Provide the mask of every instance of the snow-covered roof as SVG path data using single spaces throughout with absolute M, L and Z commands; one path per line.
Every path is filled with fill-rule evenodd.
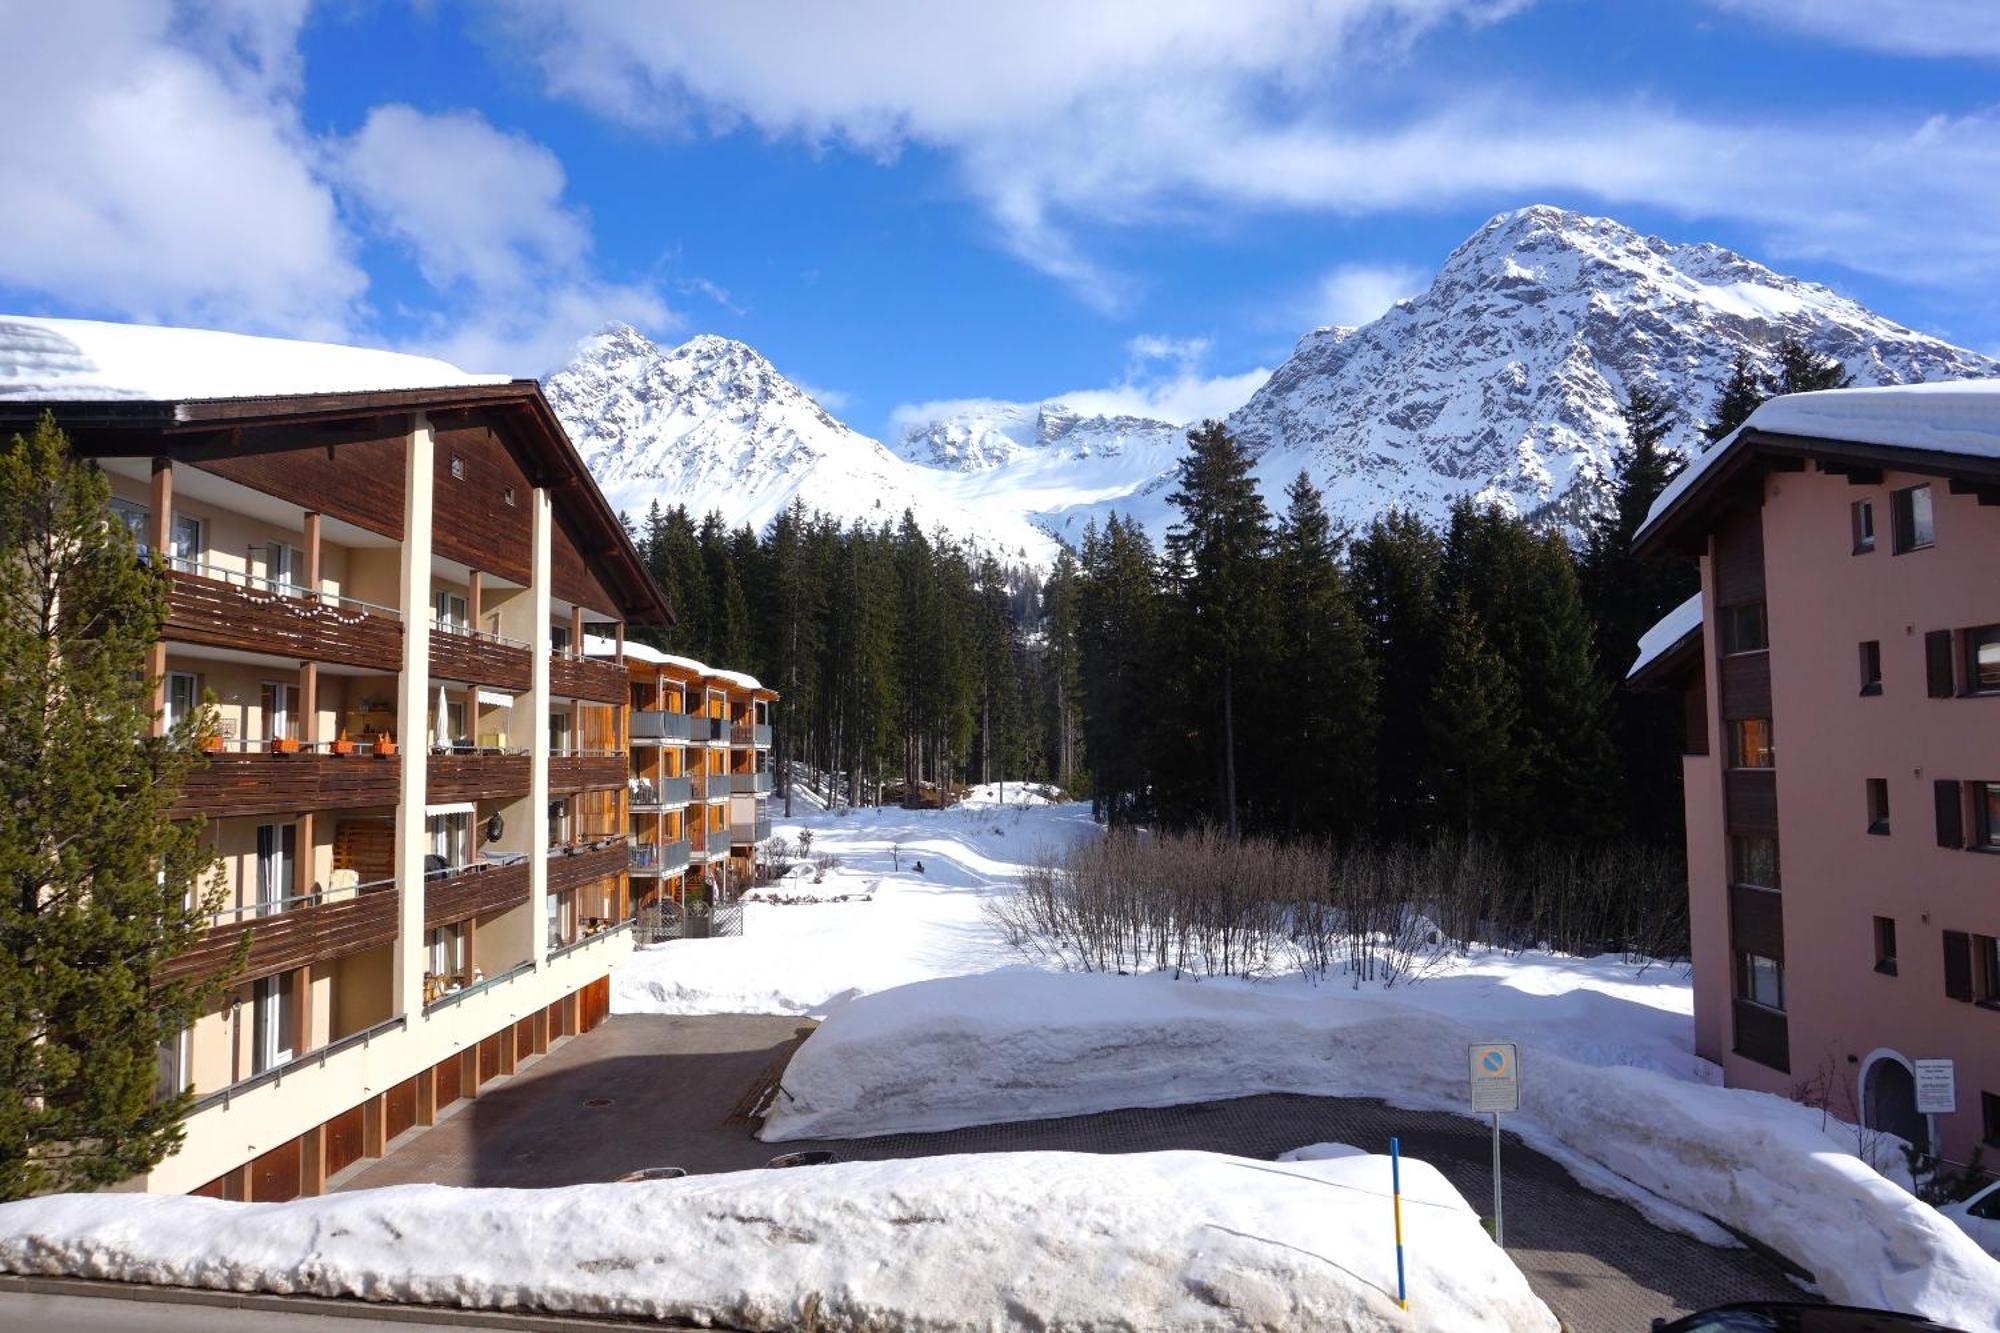
M 1694 457 L 1656 499 L 1637 535 L 1646 535 L 1713 466 L 1730 454 L 1744 432 L 1753 431 L 1995 459 L 2000 457 L 2000 379 L 1925 382 L 1907 385 L 1829 390 L 1780 396 L 1762 403 L 1736 432 Z
M 1638 643 L 1638 655 L 1627 674 L 1628 681 L 1637 676 L 1654 662 L 1689 636 L 1700 631 L 1703 623 L 1702 593 L 1697 592 L 1665 615 L 1642 635 Z
M 646 645 L 627 640 L 624 646 L 625 658 L 661 665 L 676 667 L 747 690 L 756 690 L 764 688 L 756 678 L 745 673 L 711 667 L 697 660 L 664 652 Z M 614 657 L 618 651 L 616 641 L 608 637 L 586 635 L 584 642 L 585 652 L 587 656 Z
M 195 329 L 0 314 L 0 400 L 55 401 L 137 400 L 159 401 L 403 390 L 507 384 L 510 376 L 470 374 L 442 360 L 374 349 Z

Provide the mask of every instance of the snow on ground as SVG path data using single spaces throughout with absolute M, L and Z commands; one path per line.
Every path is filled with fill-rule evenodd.
M 837 856 L 841 864 L 820 883 L 786 881 L 775 893 L 828 899 L 869 895 L 871 900 L 809 904 L 745 902 L 742 937 L 672 942 L 639 950 L 613 973 L 612 1012 L 824 1014 L 847 998 L 927 978 L 960 975 L 1020 962 L 983 906 L 993 894 L 1013 891 L 1024 868 L 1042 851 L 1094 833 L 1087 804 L 1051 803 L 1043 791 L 1007 783 L 1007 805 L 998 803 L 997 785 L 946 811 L 861 808 L 845 815 L 801 808 L 800 820 L 774 819 L 774 835 L 796 841 L 802 828 L 813 831 L 812 853 Z
M 1507 1124 L 1528 1142 L 1601 1178 L 1609 1173 L 1679 1207 L 1755 1236 L 1813 1272 L 1829 1297 L 1859 1305 L 1917 1311 L 1966 1330 L 2000 1330 L 2000 1267 L 1947 1220 L 1858 1159 L 1851 1132 L 1807 1106 L 1767 1094 L 1715 1087 L 1678 1070 L 1643 994 L 1585 989 L 1542 963 L 1529 963 L 1525 987 L 1476 979 L 1369 990 L 1045 972 L 1027 967 L 916 984 L 858 999 L 830 1016 L 793 1058 L 762 1136 L 772 1139 L 920 1131 L 1274 1092 L 1376 1097 L 1413 1109 L 1466 1110 L 1467 1046 L 1479 1040 L 1521 1041 L 1522 1108 Z
M 1281 1165 L 1215 1154 L 1172 1152 L 1129 1155 L 1016 1153 L 865 1163 L 542 1190 L 464 1190 L 423 1184 L 264 1204 L 125 1194 L 76 1195 L 0 1205 L 0 1270 L 221 1289 L 669 1319 L 750 1329 L 1135 1328 L 1215 1329 L 1486 1330 L 1555 1333 L 1557 1322 L 1438 1172 L 1407 1158 L 1402 1166 L 1410 1312 L 1397 1310 L 1388 1160 L 1364 1155 Z

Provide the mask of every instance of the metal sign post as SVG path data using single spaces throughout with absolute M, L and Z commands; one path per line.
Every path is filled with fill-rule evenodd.
M 1519 1106 L 1518 1051 L 1515 1042 L 1478 1043 L 1469 1048 L 1469 1085 L 1472 1108 L 1475 1113 L 1490 1113 L 1492 1117 L 1492 1148 L 1494 1239 L 1504 1249 L 1504 1222 L 1501 1159 L 1500 1114 L 1516 1112 Z

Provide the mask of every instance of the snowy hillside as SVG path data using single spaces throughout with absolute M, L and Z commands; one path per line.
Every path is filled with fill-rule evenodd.
M 697 515 L 718 509 L 730 523 L 761 527 L 799 495 L 812 507 L 846 521 L 894 524 L 909 508 L 927 530 L 941 527 L 1005 559 L 1046 561 L 1053 544 L 1022 517 L 1004 510 L 974 511 L 938 485 L 936 473 L 905 463 L 880 444 L 840 423 L 754 350 L 737 341 L 702 334 L 673 349 L 661 349 L 628 325 L 614 322 L 580 344 L 571 362 L 544 380 L 544 392 L 613 505 L 638 520 L 656 498 L 665 506 L 681 502 Z
M 1860 385 L 2000 375 L 2000 363 L 1905 328 L 1818 284 L 1788 277 L 1713 244 L 1672 245 L 1608 220 L 1537 205 L 1495 217 L 1451 254 L 1428 290 L 1359 329 L 1323 328 L 1303 337 L 1292 356 L 1229 422 L 1241 438 L 1265 455 L 1260 470 L 1268 479 L 1292 476 L 1303 466 L 1328 489 L 1330 507 L 1347 520 L 1363 520 L 1392 502 L 1437 515 L 1462 494 L 1490 498 L 1529 513 L 1602 479 L 1624 430 L 1616 412 L 1632 379 L 1653 379 L 1690 413 L 1674 443 L 1689 450 L 1740 348 L 1767 364 L 1787 334 L 1842 362 Z
M 1787 335 L 1843 363 L 1859 385 L 2000 375 L 2000 363 L 1906 328 L 1823 286 L 1788 277 L 1713 244 L 1673 245 L 1603 219 L 1540 205 L 1497 216 L 1451 253 L 1429 289 L 1362 327 L 1317 329 L 1228 421 L 1259 454 L 1258 475 L 1274 509 L 1284 487 L 1302 468 L 1326 489 L 1335 518 L 1359 524 L 1394 503 L 1438 518 L 1462 495 L 1492 500 L 1523 512 L 1578 513 L 1593 498 L 1624 432 L 1617 410 L 1634 378 L 1655 380 L 1687 411 L 1674 444 L 1689 450 L 1740 349 L 1769 366 Z M 546 381 L 547 394 L 615 505 L 638 516 L 654 498 L 760 526 L 795 497 L 846 520 L 896 521 L 904 510 L 1004 557 L 1046 561 L 1057 538 L 1075 543 L 1087 522 L 1115 510 L 1138 518 L 1158 537 L 1173 517 L 1166 501 L 1188 423 L 1091 414 L 1065 402 L 958 401 L 904 421 L 895 451 L 839 422 L 747 345 L 706 334 L 664 351 L 627 326 L 613 324 L 581 345 L 574 360 Z

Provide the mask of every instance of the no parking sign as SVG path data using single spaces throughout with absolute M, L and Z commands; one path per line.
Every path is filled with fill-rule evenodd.
M 1516 1044 L 1509 1042 L 1478 1043 L 1470 1047 L 1469 1073 L 1472 1108 L 1477 1113 L 1510 1113 L 1518 1110 L 1519 1098 L 1518 1054 Z

